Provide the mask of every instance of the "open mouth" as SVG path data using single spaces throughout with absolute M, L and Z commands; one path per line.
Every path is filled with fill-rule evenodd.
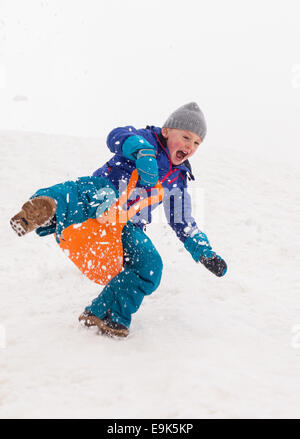
M 178 150 L 176 153 L 176 158 L 179 160 L 184 160 L 184 159 L 188 154 L 181 150 Z

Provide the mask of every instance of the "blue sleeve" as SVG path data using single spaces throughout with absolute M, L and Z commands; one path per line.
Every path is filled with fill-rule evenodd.
M 184 243 L 188 237 L 196 234 L 201 232 L 191 214 L 191 198 L 187 190 L 186 185 L 182 188 L 176 188 L 171 191 L 163 201 L 165 213 L 168 223 L 172 228 L 175 232 L 179 239 Z
M 157 152 L 157 142 L 150 130 L 144 129 L 137 129 L 129 125 L 129 126 L 114 128 L 109 134 L 106 141 L 107 145 L 111 152 L 122 155 L 122 148 L 123 144 L 128 137 L 133 136 L 141 136 L 147 140 L 150 144 L 154 146 Z

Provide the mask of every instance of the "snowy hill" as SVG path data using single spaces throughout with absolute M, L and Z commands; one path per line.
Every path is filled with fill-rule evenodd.
M 300 255 L 299 241 L 300 229 L 300 187 L 299 166 L 270 162 L 244 152 L 203 146 L 192 160 L 195 177 L 191 190 L 203 196 L 205 211 L 203 226 L 214 248 L 229 264 L 228 274 L 223 278 L 217 278 L 202 266 L 195 263 L 158 212 L 157 221 L 146 230 L 164 260 L 163 278 L 159 289 L 144 301 L 140 310 L 133 318 L 130 335 L 127 340 L 111 340 L 80 326 L 77 319 L 84 308 L 99 293 L 99 287 L 83 277 L 59 249 L 52 236 L 39 239 L 34 233 L 19 239 L 10 228 L 9 219 L 36 189 L 79 176 L 88 175 L 110 157 L 104 140 L 29 133 L 1 131 L 0 135 L 1 161 L 1 231 L 0 382 L 0 418 L 86 418 L 165 418 L 300 417 L 300 279 L 299 275 Z

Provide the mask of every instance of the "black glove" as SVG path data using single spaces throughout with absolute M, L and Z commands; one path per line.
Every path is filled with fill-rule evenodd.
M 215 256 L 209 257 L 201 256 L 199 260 L 204 266 L 214 274 L 219 277 L 221 277 L 225 275 L 227 271 L 227 265 L 225 261 L 219 256 L 217 255 L 213 255 Z

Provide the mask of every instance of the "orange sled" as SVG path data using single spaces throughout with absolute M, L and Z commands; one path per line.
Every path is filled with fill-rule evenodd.
M 129 181 L 126 189 L 115 203 L 97 219 L 90 219 L 80 224 L 74 224 L 63 230 L 59 245 L 68 257 L 72 260 L 79 270 L 91 280 L 101 285 L 105 285 L 122 270 L 123 264 L 123 251 L 121 235 L 123 227 L 134 215 L 144 208 L 152 204 L 160 202 L 163 198 L 164 192 L 160 182 L 154 187 L 156 194 L 144 199 L 137 203 L 126 211 L 122 208 L 127 201 L 136 185 L 138 178 L 137 170 L 134 170 Z

